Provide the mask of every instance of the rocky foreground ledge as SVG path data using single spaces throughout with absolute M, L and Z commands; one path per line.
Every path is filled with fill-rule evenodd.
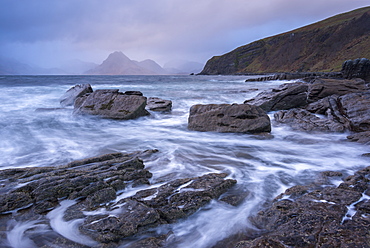
M 151 186 L 148 179 L 153 176 L 145 167 L 140 157 L 149 155 L 155 150 L 130 154 L 114 153 L 72 162 L 66 165 L 55 167 L 47 167 L 8 169 L 0 171 L 0 235 L 6 240 L 6 233 L 12 230 L 8 223 L 34 223 L 30 228 L 43 228 L 48 237 L 37 235 L 30 236 L 31 241 L 37 247 L 117 247 L 122 241 L 135 235 L 143 234 L 150 228 L 175 222 L 194 213 L 213 199 L 217 199 L 237 182 L 231 179 L 225 179 L 226 174 L 207 174 L 199 177 L 179 179 Z M 80 223 L 76 232 L 82 234 L 76 239 L 66 236 L 58 231 L 58 225 L 53 222 L 56 217 L 67 226 L 72 223 Z M 125 197 L 119 194 L 127 187 L 137 187 L 141 185 L 148 185 L 147 189 L 139 190 L 134 195 Z M 160 246 L 140 245 L 150 241 L 142 240 L 138 244 L 132 243 L 132 247 L 158 247 Z
M 330 184 L 330 178 L 343 176 L 339 172 L 324 172 L 316 183 L 308 186 L 295 186 L 289 189 L 274 199 L 270 207 L 259 212 L 256 216 L 252 217 L 251 221 L 264 232 L 258 238 L 240 241 L 234 247 L 243 248 L 272 247 L 276 248 L 297 247 L 305 247 L 309 248 L 318 247 L 353 247 L 360 248 L 370 247 L 370 180 L 370 166 L 344 179 L 342 183 L 336 187 Z

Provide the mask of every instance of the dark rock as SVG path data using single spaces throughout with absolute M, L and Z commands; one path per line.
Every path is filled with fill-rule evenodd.
M 310 103 L 317 101 L 331 95 L 336 95 L 340 96 L 351 93 L 362 92 L 368 88 L 364 80 L 360 79 L 354 79 L 350 80 L 346 79 L 334 79 L 320 78 L 316 78 L 313 80 L 309 81 L 309 86 L 307 94 L 307 98 Z
M 365 58 L 357 58 L 359 59 L 345 61 L 342 66 L 342 71 L 341 71 L 344 78 L 352 79 L 353 78 L 359 78 L 363 79 L 368 82 L 370 82 L 370 60 L 369 60 Z
M 271 132 L 271 127 L 270 120 L 268 116 L 261 108 L 247 104 L 218 104 L 200 105 L 191 106 L 188 123 L 188 127 L 190 130 L 201 131 L 231 132 L 240 133 L 250 133 Z
M 369 185 L 370 167 L 367 167 L 344 180 L 340 186 L 336 187 L 320 186 L 316 185 L 301 187 L 303 186 L 296 186 L 288 190 L 276 198 L 268 208 L 260 212 L 255 216 L 251 218 L 252 222 L 265 231 L 257 238 L 239 242 L 235 247 L 248 247 L 252 248 L 261 247 L 368 247 L 369 243 L 368 239 L 369 231 L 368 227 L 370 223 L 368 216 L 370 206 L 368 196 L 363 197 L 363 194 L 369 194 Z M 328 174 L 330 177 L 333 173 Z
M 359 132 L 370 131 L 370 90 L 365 92 L 348 94 L 340 97 L 339 100 L 345 116 L 350 121 L 351 125 L 351 131 Z
M 277 88 L 271 89 L 273 90 L 263 92 L 259 94 L 254 98 L 243 102 L 258 106 L 267 111 L 286 110 L 294 108 L 300 108 L 305 107 L 310 103 L 315 102 L 326 97 L 334 94 L 339 96 L 351 93 L 362 92 L 368 89 L 366 83 L 361 79 L 355 79 L 351 80 L 341 79 L 316 78 L 306 83 L 300 82 L 290 83 L 281 85 Z
M 237 182 L 231 179 L 225 179 L 226 174 L 208 174 L 198 177 L 173 180 L 158 187 L 139 191 L 134 195 L 117 199 L 118 190 L 128 185 L 133 186 L 140 183 L 147 183 L 152 174 L 144 168 L 143 162 L 138 156 L 148 156 L 156 151 L 145 151 L 128 154 L 115 153 L 74 161 L 65 165 L 54 167 L 8 169 L 0 171 L 1 186 L 0 191 L 0 226 L 7 222 L 12 218 L 19 220 L 37 220 L 51 230 L 48 217 L 46 213 L 68 203 L 67 209 L 60 213 L 66 222 L 79 221 L 79 231 L 93 238 L 88 243 L 98 247 L 118 247 L 120 242 L 125 238 L 138 234 L 150 234 L 150 238 L 144 239 L 136 243 L 151 245 L 147 247 L 158 247 L 165 242 L 165 236 L 159 237 L 153 237 L 150 229 L 159 225 L 175 222 L 194 213 L 213 199 L 217 199 Z M 50 235 L 59 236 L 50 242 L 37 237 L 38 244 L 50 244 L 72 247 L 87 247 L 64 238 L 50 231 Z
M 266 111 L 285 110 L 293 108 L 303 107 L 308 104 L 307 98 L 308 84 L 299 82 L 295 83 L 292 83 L 280 85 L 278 88 L 275 88 L 270 91 L 266 91 L 259 94 L 254 98 L 246 101 L 244 103 L 258 106 L 262 108 L 262 109 Z
M 306 110 L 302 109 L 293 109 L 289 110 L 285 110 L 279 111 L 274 114 L 274 118 L 276 122 L 281 123 L 287 124 L 295 130 L 308 131 L 318 131 L 343 132 L 346 130 L 346 126 L 344 124 L 334 120 L 331 118 L 323 117 L 321 118 L 313 114 Z
M 134 95 L 143 96 L 143 93 L 139 91 L 125 91 L 124 94 L 127 95 Z
M 60 104 L 64 107 L 69 106 L 73 106 L 76 99 L 79 97 L 88 93 L 92 93 L 93 91 L 93 90 L 90 84 L 80 84 L 82 85 L 77 85 L 69 89 L 60 99 Z
M 134 119 L 139 117 L 148 115 L 149 113 L 145 110 L 146 102 L 146 97 L 141 96 L 137 95 L 127 95 L 122 93 L 117 90 L 96 90 L 96 91 L 86 96 L 79 97 L 75 103 L 75 114 L 84 114 L 97 115 L 104 118 L 119 119 Z
M 147 106 L 145 107 L 149 110 L 153 111 L 157 111 L 164 112 L 171 111 L 172 107 L 172 101 L 159 98 L 155 97 L 149 97 L 147 101 Z
M 294 73 L 278 73 L 271 75 L 260 77 L 247 79 L 245 82 L 267 81 L 278 80 L 291 80 L 309 78 L 323 77 L 334 78 L 339 78 L 343 75 L 341 73 L 335 72 L 323 73 L 325 72 L 298 72 Z
M 348 140 L 351 141 L 367 144 L 369 144 L 370 140 L 370 131 L 368 131 L 364 132 L 354 133 L 348 136 L 347 137 Z

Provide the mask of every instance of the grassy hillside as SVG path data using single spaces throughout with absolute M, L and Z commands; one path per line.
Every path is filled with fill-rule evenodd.
M 216 56 L 210 59 L 205 66 L 201 74 L 225 74 L 248 73 L 291 72 L 303 72 L 312 71 L 319 72 L 340 71 L 342 64 L 345 60 L 365 57 L 370 59 L 370 7 L 367 7 L 334 16 L 319 22 L 284 33 L 256 41 L 238 48 L 222 56 Z

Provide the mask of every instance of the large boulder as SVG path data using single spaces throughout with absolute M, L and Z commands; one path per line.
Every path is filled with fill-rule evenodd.
M 333 176 L 340 176 L 340 173 L 330 172 L 325 172 L 322 174 L 323 178 L 314 185 L 300 186 L 295 186 L 286 190 L 285 192 L 274 199 L 270 206 L 250 219 L 260 230 L 265 230 L 258 238 L 253 237 L 249 240 L 239 242 L 235 247 L 241 248 L 276 247 L 369 247 L 369 238 L 370 233 L 369 229 L 370 221 L 369 215 L 370 211 L 369 197 L 370 183 L 369 185 L 370 167 L 368 167 L 348 177 L 337 187 L 331 184 L 329 178 Z
M 76 99 L 74 106 L 75 109 L 74 114 L 85 114 L 96 115 L 104 118 L 119 119 L 134 119 L 143 116 L 149 115 L 149 113 L 145 110 L 147 98 L 136 93 L 134 94 L 129 93 L 127 94 L 121 93 L 118 89 L 114 90 L 102 89 L 104 90 L 97 90 L 90 94 L 85 95 L 80 97 Z
M 370 82 L 370 60 L 365 58 L 357 58 L 359 59 L 345 61 L 342 66 L 342 71 L 341 71 L 344 78 L 349 78 L 347 79 L 356 78 L 361 78 L 368 82 Z
M 247 104 L 215 104 L 203 105 L 199 104 L 191 107 L 188 122 L 188 127 L 190 130 L 201 131 L 229 132 L 242 133 L 252 133 L 271 132 L 271 124 L 268 115 L 259 107 Z
M 79 84 L 81 85 L 76 85 L 65 92 L 61 98 L 60 99 L 60 103 L 62 107 L 71 106 L 73 106 L 75 101 L 78 97 L 82 96 L 88 93 L 92 93 L 93 91 L 93 90 L 90 84 Z

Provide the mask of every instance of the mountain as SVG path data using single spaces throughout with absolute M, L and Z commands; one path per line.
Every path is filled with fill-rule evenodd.
M 322 21 L 288 32 L 256 41 L 238 48 L 228 53 L 221 56 L 215 56 L 208 60 L 205 66 L 200 74 L 230 74 L 284 72 L 304 72 L 308 71 L 317 72 L 341 71 L 342 63 L 346 60 L 360 58 L 370 58 L 370 7 L 366 7 L 331 17 Z
M 140 62 L 134 61 L 137 65 L 150 71 L 154 72 L 155 74 L 164 75 L 169 73 L 154 61 L 149 59 L 145 60 Z
M 14 59 L 8 58 L 0 58 L 0 75 L 63 75 L 67 74 L 65 71 L 59 68 L 43 68 L 35 66 L 31 66 L 25 63 L 20 62 Z
M 116 51 L 110 54 L 106 60 L 104 60 L 102 64 L 93 69 L 87 71 L 85 74 L 96 75 L 155 75 L 158 74 L 141 66 L 136 62 L 131 60 L 125 55 L 121 52 Z
M 164 69 L 170 73 L 175 74 L 182 74 L 199 73 L 202 69 L 204 65 L 205 64 L 202 64 L 197 62 L 182 60 L 173 60 L 168 62 L 164 65 Z

